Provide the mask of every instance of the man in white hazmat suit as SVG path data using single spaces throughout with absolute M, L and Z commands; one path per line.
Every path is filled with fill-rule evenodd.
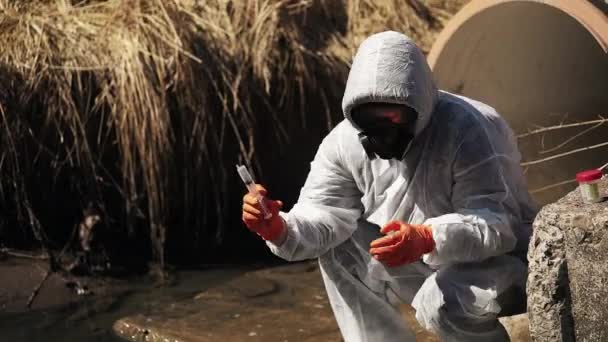
M 414 336 L 394 307 L 400 302 L 412 304 L 421 325 L 441 336 L 443 341 L 506 341 L 510 338 L 496 318 L 501 311 L 500 295 L 515 289 L 524 294 L 527 266 L 523 262 L 537 209 L 529 197 L 514 136 L 506 123 L 491 107 L 473 100 L 437 90 L 424 55 L 407 36 L 394 32 L 384 32 L 371 36 L 362 43 L 353 61 L 342 103 L 345 119 L 330 132 L 320 145 L 297 203 L 288 213 L 279 211 L 283 202 L 266 199 L 266 203 L 273 213 L 273 218 L 263 220 L 255 197 L 248 194 L 244 197 L 243 220 L 249 228 L 264 238 L 273 253 L 288 261 L 318 258 L 329 300 L 345 341 L 415 341 Z M 258 185 L 264 195 L 267 191 Z

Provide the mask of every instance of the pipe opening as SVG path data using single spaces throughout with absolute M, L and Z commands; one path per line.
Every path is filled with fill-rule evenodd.
M 603 29 L 606 24 L 585 18 L 585 13 L 572 13 L 548 4 L 532 1 L 508 1 L 488 5 L 488 1 L 477 1 L 484 8 L 475 11 L 475 1 L 462 11 L 461 18 L 454 18 L 457 26 L 447 28 L 434 47 L 429 58 L 440 88 L 486 102 L 496 108 L 506 119 L 517 134 L 541 127 L 594 120 L 601 116 L 608 118 L 608 56 L 602 47 L 608 42 L 598 41 L 598 35 L 592 33 L 594 29 Z M 534 192 L 533 197 L 542 204 L 555 200 L 576 187 L 576 182 L 570 182 L 578 171 L 608 164 L 608 145 L 525 167 L 531 191 L 562 183 L 544 190 Z M 518 139 L 523 161 L 534 161 L 562 153 L 608 142 L 608 122 L 591 129 L 593 124 L 556 130 Z

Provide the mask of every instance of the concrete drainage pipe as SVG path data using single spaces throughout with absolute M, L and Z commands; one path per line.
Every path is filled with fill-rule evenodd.
M 563 124 L 567 126 L 554 130 L 546 130 L 542 133 L 518 137 L 530 188 L 535 198 L 541 203 L 553 201 L 575 187 L 574 174 L 583 169 L 602 166 L 608 162 L 608 122 L 601 124 L 601 116 L 608 118 L 608 18 L 605 12 L 608 5 L 602 1 L 589 2 L 582 0 L 474 0 L 457 13 L 439 36 L 428 57 L 439 86 L 443 89 L 468 96 L 488 103 L 498 109 L 519 135 L 535 129 Z M 567 124 L 589 122 L 593 123 L 571 127 Z M 591 148 L 571 154 L 587 147 Z

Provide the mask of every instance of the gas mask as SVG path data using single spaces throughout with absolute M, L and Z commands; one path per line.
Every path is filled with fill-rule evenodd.
M 411 125 L 405 124 L 396 124 L 392 123 L 388 124 L 378 125 L 370 129 L 366 129 L 358 134 L 359 139 L 369 158 L 374 159 L 376 155 L 382 159 L 390 159 L 395 158 L 400 159 L 405 152 L 405 150 L 413 138 L 413 135 L 411 131 Z
M 358 135 L 359 139 L 369 158 L 373 159 L 377 156 L 383 159 L 401 159 L 413 137 L 414 128 L 417 116 L 413 110 L 406 106 L 382 104 L 374 105 L 369 104 L 355 111 L 353 118 L 357 117 L 356 123 L 362 129 Z M 399 116 L 398 120 L 391 120 L 388 116 Z M 391 112 L 387 117 L 387 112 Z

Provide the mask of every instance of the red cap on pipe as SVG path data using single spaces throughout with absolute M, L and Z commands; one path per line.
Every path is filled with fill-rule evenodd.
M 576 178 L 577 182 L 589 182 L 601 179 L 602 177 L 602 172 L 598 169 L 591 169 L 593 170 L 588 170 L 577 173 Z

